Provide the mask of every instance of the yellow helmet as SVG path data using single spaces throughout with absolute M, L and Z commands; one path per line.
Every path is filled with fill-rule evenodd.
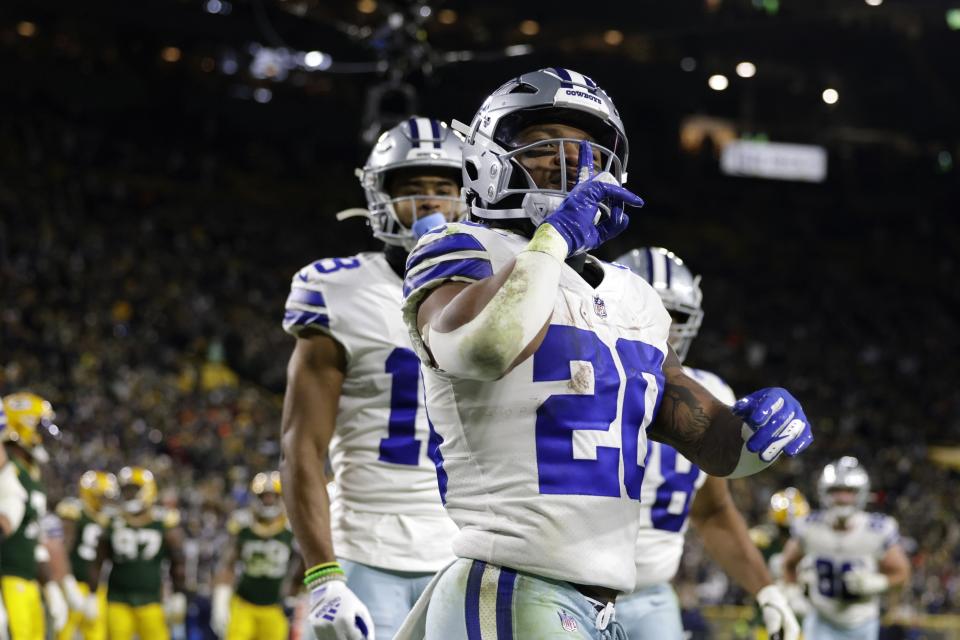
M 251 482 L 250 490 L 253 495 L 252 508 L 256 516 L 262 520 L 273 520 L 283 515 L 283 506 L 280 498 L 282 494 L 280 473 L 276 470 L 268 473 L 258 473 Z M 275 494 L 269 504 L 265 503 L 264 498 L 265 494 Z
M 158 493 L 157 485 L 152 473 L 144 467 L 128 466 L 121 469 L 117 477 L 121 500 L 124 511 L 132 515 L 141 513 L 156 503 Z M 137 493 L 130 498 L 130 493 L 123 490 L 128 487 L 137 487 Z
M 54 422 L 55 414 L 50 402 L 35 394 L 28 392 L 18 392 L 4 397 L 2 403 L 6 413 L 7 427 L 0 432 L 0 441 L 14 443 L 20 446 L 38 463 L 46 463 L 50 457 L 43 446 L 43 437 L 44 431 L 55 437 L 59 437 L 60 430 Z
M 115 475 L 104 471 L 88 470 L 81 477 L 79 484 L 79 498 L 86 508 L 95 514 L 100 512 L 103 506 L 104 499 L 114 501 L 119 495 L 119 485 Z
M 792 486 L 775 493 L 771 496 L 768 518 L 777 525 L 783 527 L 789 527 L 795 519 L 806 516 L 810 511 L 809 503 L 800 491 Z

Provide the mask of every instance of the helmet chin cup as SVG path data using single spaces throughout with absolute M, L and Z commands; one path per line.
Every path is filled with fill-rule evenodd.
M 564 196 L 546 193 L 531 192 L 524 195 L 522 203 L 522 210 L 535 226 L 539 226 L 547 216 L 556 211 L 564 200 Z

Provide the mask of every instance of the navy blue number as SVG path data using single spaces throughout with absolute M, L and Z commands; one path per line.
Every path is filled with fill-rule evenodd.
M 351 258 L 332 258 L 319 260 L 312 265 L 319 273 L 323 274 L 332 273 L 341 269 L 352 269 L 360 266 L 360 262 L 358 258 L 353 257 Z
M 419 464 L 420 441 L 415 439 L 416 421 L 418 407 L 419 359 L 412 350 L 404 348 L 395 348 L 385 362 L 385 371 L 392 376 L 390 410 L 388 422 L 388 437 L 381 439 L 379 450 L 379 460 L 395 464 L 414 465 Z
M 622 447 L 597 446 L 595 459 L 575 459 L 573 455 L 573 433 L 580 430 L 608 431 L 617 414 L 617 403 L 621 382 L 611 350 L 592 332 L 567 325 L 551 325 L 533 360 L 533 378 L 535 382 L 568 381 L 572 393 L 551 395 L 537 409 L 536 446 L 540 493 L 549 494 L 621 497 L 619 473 L 621 455 L 624 461 L 624 483 L 628 497 L 639 500 L 644 470 L 638 452 L 640 431 L 644 426 L 646 381 L 641 374 L 647 372 L 657 376 L 659 404 L 662 389 L 660 367 L 664 356 L 655 348 L 640 342 L 621 339 L 616 346 L 626 377 L 621 434 Z M 573 373 L 570 364 L 575 361 L 588 362 L 592 368 L 592 376 L 586 366 Z M 586 392 L 592 387 L 592 395 Z
M 665 445 L 660 445 L 660 470 L 664 481 L 657 489 L 655 501 L 651 508 L 651 519 L 653 527 L 659 530 L 679 532 L 682 528 L 690 509 L 700 471 L 696 465 L 690 464 L 691 470 L 681 474 L 677 470 L 677 459 L 679 454 L 672 447 Z M 677 494 L 683 495 L 684 502 L 679 513 L 670 513 L 669 509 Z
M 663 384 L 662 367 L 664 356 L 662 352 L 650 345 L 641 342 L 620 338 L 616 344 L 616 350 L 620 358 L 626 377 L 626 385 L 622 418 L 622 446 L 624 465 L 624 483 L 627 494 L 631 499 L 640 500 L 645 462 L 641 462 L 638 449 L 640 434 L 646 415 L 645 399 L 648 387 L 648 380 L 641 374 L 646 373 L 654 375 L 657 381 L 658 395 L 651 415 L 656 415 L 662 395 Z
M 830 560 L 819 558 L 815 564 L 817 573 L 818 591 L 826 597 L 833 598 L 839 598 L 847 600 L 855 599 L 858 597 L 848 591 L 843 576 L 854 568 L 852 562 L 845 562 L 840 565 L 838 571 Z

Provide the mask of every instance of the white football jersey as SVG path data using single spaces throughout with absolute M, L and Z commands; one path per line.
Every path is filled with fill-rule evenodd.
M 679 568 L 690 509 L 696 492 L 706 480 L 706 474 L 669 445 L 651 441 L 647 451 L 642 489 L 640 527 L 636 548 L 636 590 L 671 581 Z M 725 404 L 734 405 L 736 398 L 733 391 L 721 378 L 707 371 L 684 367 L 684 371 Z
M 453 544 L 455 554 L 556 579 L 629 591 L 635 584 L 635 567 L 630 561 L 636 542 L 647 428 L 659 406 L 664 382 L 662 365 L 666 352 L 670 319 L 657 294 L 643 279 L 624 268 L 595 261 L 603 270 L 604 279 L 595 290 L 571 267 L 563 265 L 550 325 L 539 349 L 502 378 L 492 382 L 455 378 L 426 365 L 423 369 L 429 419 L 440 440 L 441 491 L 448 511 L 461 529 Z M 493 275 L 527 246 L 528 238 L 473 223 L 449 224 L 425 235 L 407 260 L 404 313 L 414 344 L 425 365 L 431 361 L 416 330 L 416 309 L 424 293 L 448 280 L 471 282 Z
M 428 451 L 436 446 L 430 435 L 424 408 L 419 361 L 412 348 L 400 311 L 402 281 L 389 265 L 382 251 L 345 258 L 323 259 L 306 266 L 294 276 L 285 310 L 283 328 L 296 337 L 307 328 L 327 333 L 344 347 L 347 365 L 329 454 L 337 489 L 331 504 L 331 524 L 334 546 L 338 556 L 377 567 L 403 571 L 437 571 L 453 559 L 450 543 L 457 528 L 443 510 L 438 491 L 437 472 Z
M 812 573 L 809 598 L 818 613 L 838 626 L 857 627 L 880 616 L 880 596 L 858 597 L 851 594 L 845 588 L 843 575 L 851 571 L 877 572 L 879 561 L 890 547 L 898 543 L 899 535 L 897 521 L 889 516 L 877 513 L 858 512 L 849 519 L 845 531 L 835 530 L 822 511 L 817 511 L 794 523 L 792 535 L 800 544 L 805 556 L 803 562 L 809 564 Z

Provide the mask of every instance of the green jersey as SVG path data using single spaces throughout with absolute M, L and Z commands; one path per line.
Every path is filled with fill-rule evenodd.
M 170 554 L 166 541 L 166 532 L 179 524 L 179 513 L 155 508 L 143 524 L 131 524 L 122 516 L 114 517 L 104 534 L 110 551 L 112 563 L 108 584 L 108 600 L 136 606 L 162 602 L 163 564 Z
M 46 495 L 43 487 L 38 478 L 33 476 L 27 466 L 11 456 L 10 463 L 14 464 L 18 479 L 26 492 L 27 498 L 23 519 L 18 529 L 0 543 L 0 575 L 16 576 L 28 580 L 38 580 L 36 553 L 40 537 L 40 520 L 46 513 Z
M 242 574 L 236 589 L 236 595 L 252 604 L 261 606 L 276 605 L 281 601 L 281 590 L 283 581 L 287 574 L 293 547 L 293 534 L 284 517 L 272 524 L 264 525 L 258 522 L 247 512 L 239 512 L 233 516 L 228 524 L 229 532 L 235 535 L 239 559 L 242 564 Z
M 69 558 L 73 574 L 78 581 L 86 584 L 95 590 L 94 585 L 90 585 L 89 576 L 91 563 L 95 560 L 100 539 L 104 529 L 104 518 L 96 514 L 92 514 L 86 509 L 81 501 L 75 498 L 66 498 L 59 503 L 56 508 L 56 514 L 63 520 L 68 520 L 74 522 L 74 538 Z

